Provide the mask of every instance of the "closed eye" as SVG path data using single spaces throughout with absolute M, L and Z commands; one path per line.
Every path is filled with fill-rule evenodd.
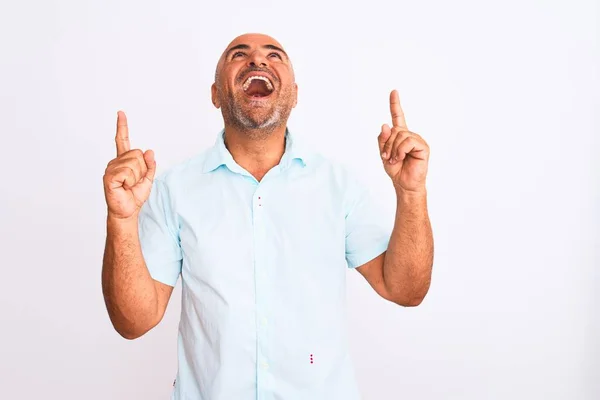
M 274 56 L 275 56 L 280 59 L 282 59 L 281 55 L 278 53 L 272 52 L 274 53 L 270 53 L 269 56 L 269 57 Z
M 232 58 L 237 58 L 239 56 L 245 55 L 245 53 L 240 51 L 236 52 L 232 55 Z

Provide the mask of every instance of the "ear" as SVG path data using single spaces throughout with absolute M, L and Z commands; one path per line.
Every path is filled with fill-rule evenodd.
M 216 83 L 213 83 L 211 87 L 211 97 L 213 105 L 218 109 L 220 108 L 220 103 L 218 99 Z
M 295 108 L 297 104 L 298 96 L 298 86 L 295 82 L 294 84 L 294 89 L 295 87 L 294 94 L 294 99 L 293 106 L 291 107 Z

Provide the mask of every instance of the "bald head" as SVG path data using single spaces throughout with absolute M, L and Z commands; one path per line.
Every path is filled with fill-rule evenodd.
M 280 43 L 275 39 L 269 35 L 258 33 L 246 33 L 237 37 L 230 42 L 221 55 L 218 61 L 215 71 L 215 82 L 217 81 L 223 64 L 232 51 L 239 50 L 247 50 L 251 47 L 251 43 L 261 43 L 264 48 L 268 50 L 278 50 L 284 55 L 288 62 L 292 71 L 292 77 L 293 75 L 293 69 L 291 61 Z

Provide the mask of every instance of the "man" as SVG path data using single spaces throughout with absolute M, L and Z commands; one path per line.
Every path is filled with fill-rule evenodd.
M 384 125 L 378 138 L 383 167 L 392 180 L 397 196 L 396 217 L 392 234 L 384 229 L 366 190 L 342 168 L 299 145 L 287 127 L 287 119 L 297 100 L 297 87 L 289 57 L 278 42 L 265 35 L 249 34 L 238 37 L 229 45 L 218 62 L 212 93 L 213 104 L 222 111 L 224 126 L 213 147 L 155 178 L 156 164 L 153 151 L 131 150 L 125 113 L 118 112 L 116 141 L 118 157 L 109 163 L 103 180 L 108 208 L 107 235 L 102 278 L 106 306 L 115 329 L 128 340 L 140 337 L 161 321 L 177 278 L 182 277 L 182 309 L 178 340 L 179 367 L 172 399 L 223 399 L 348 400 L 360 398 L 348 352 L 348 340 L 345 330 L 345 273 L 348 267 L 357 269 L 381 297 L 404 306 L 417 306 L 429 289 L 433 255 L 432 235 L 427 210 L 425 181 L 430 148 L 419 135 L 408 131 L 396 91 L 391 92 L 390 103 L 393 126 Z

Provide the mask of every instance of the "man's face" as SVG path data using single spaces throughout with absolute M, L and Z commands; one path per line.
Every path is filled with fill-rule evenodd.
M 280 44 L 268 36 L 256 34 L 248 34 L 236 38 L 227 48 L 218 63 L 215 83 L 212 88 L 212 97 L 213 103 L 217 108 L 221 108 L 225 122 L 233 125 L 242 130 L 259 130 L 269 133 L 286 123 L 292 108 L 297 104 L 297 87 L 295 83 L 293 70 L 287 55 Z

